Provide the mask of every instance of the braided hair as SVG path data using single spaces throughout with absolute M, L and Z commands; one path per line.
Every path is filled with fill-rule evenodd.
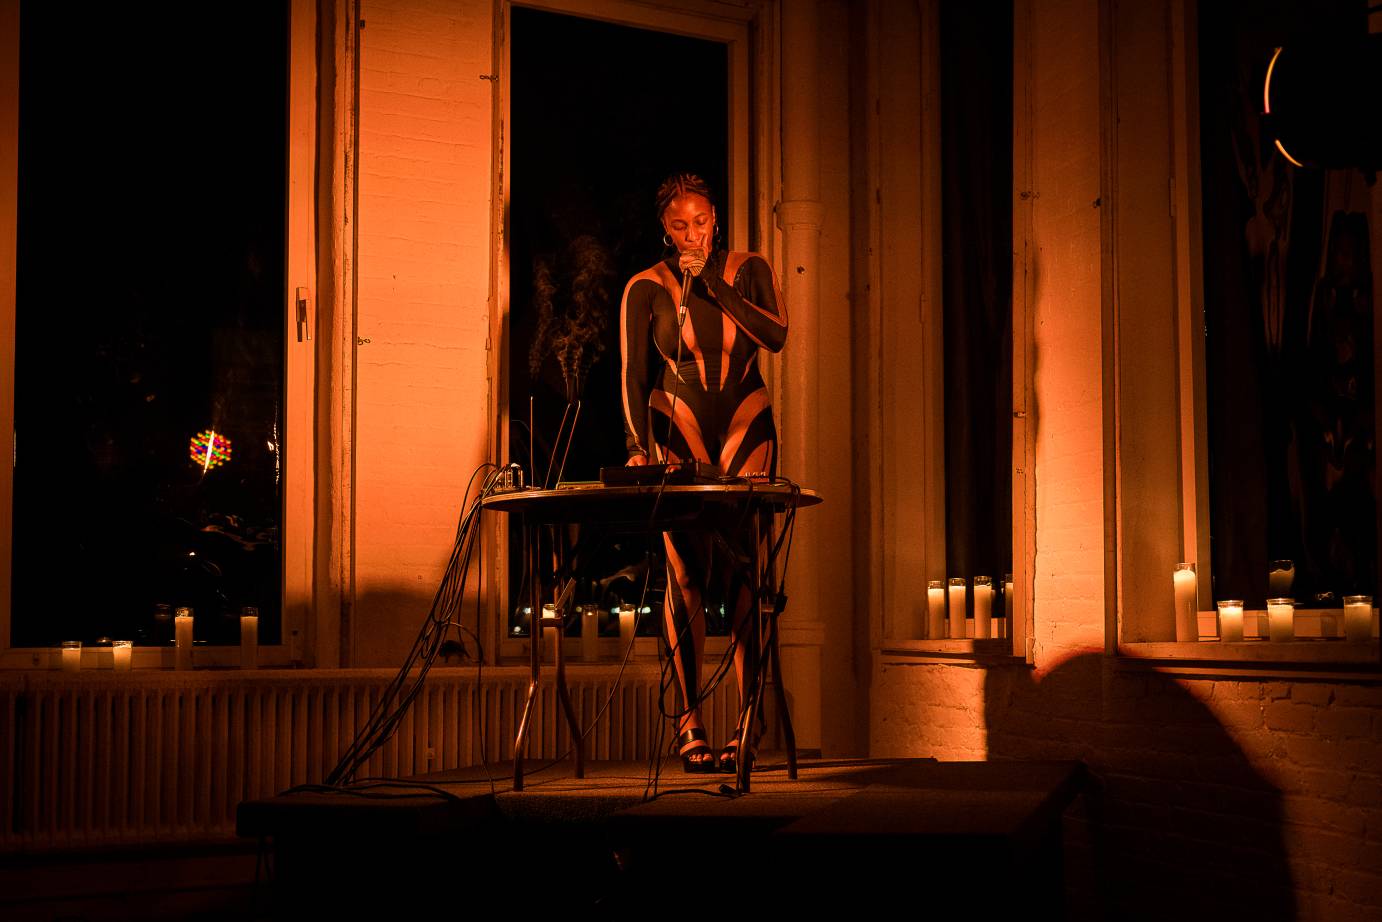
M 700 195 L 714 208 L 715 202 L 709 186 L 704 179 L 694 173 L 675 173 L 666 179 L 658 188 L 655 198 L 656 213 L 659 220 L 674 200 L 685 195 Z

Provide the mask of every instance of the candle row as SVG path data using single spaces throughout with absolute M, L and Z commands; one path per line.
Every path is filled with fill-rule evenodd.
M 597 605 L 578 606 L 581 628 L 580 637 L 582 662 L 599 662 L 599 617 L 602 609 Z M 636 605 L 622 604 L 616 609 L 611 609 L 611 614 L 617 615 L 619 628 L 620 650 L 619 659 L 623 658 L 624 652 L 634 640 L 636 624 Z M 555 662 L 555 646 L 558 633 L 556 628 L 548 623 L 543 629 L 547 660 Z M 555 606 L 551 603 L 543 605 L 543 620 L 553 620 L 557 618 Z M 645 615 L 652 612 L 646 606 L 643 610 Z
M 967 595 L 970 587 L 964 577 L 952 577 L 948 581 L 932 580 L 928 582 L 927 597 L 927 619 L 924 632 L 917 632 L 930 639 L 961 639 L 966 637 Z M 973 578 L 973 637 L 978 640 L 1004 636 L 1005 617 L 993 617 L 994 587 L 992 577 L 977 576 Z M 1011 601 L 1013 588 L 1012 576 L 1007 575 L 1004 582 L 1004 598 Z
M 194 615 L 192 608 L 180 607 L 175 612 L 175 668 L 179 670 L 192 669 Z M 246 605 L 240 618 L 241 669 L 256 669 L 258 664 L 258 629 L 259 619 L 257 609 Z M 82 643 L 78 641 L 63 641 L 61 645 L 61 667 L 63 671 L 73 672 L 81 670 Z M 117 671 L 128 671 L 132 664 L 133 640 L 112 641 L 113 668 Z
M 1344 597 L 1344 639 L 1350 642 L 1370 641 L 1372 635 L 1373 607 L 1371 596 L 1359 595 Z M 1295 601 L 1287 598 L 1267 599 L 1267 639 L 1272 642 L 1286 642 L 1296 639 L 1295 614 Z M 1245 640 L 1243 600 L 1222 600 L 1217 602 L 1218 636 L 1222 642 L 1241 642 Z
M 1269 576 L 1269 586 L 1278 596 L 1267 599 L 1267 639 L 1275 643 L 1295 640 L 1295 601 L 1279 594 L 1290 589 L 1294 576 L 1294 564 L 1288 560 L 1273 561 Z M 1173 585 L 1175 604 L 1175 633 L 1177 642 L 1194 642 L 1199 640 L 1197 571 L 1195 563 L 1178 563 L 1173 570 Z M 1352 642 L 1371 640 L 1373 613 L 1372 597 L 1363 595 L 1344 596 L 1345 640 Z M 1218 637 L 1222 642 L 1240 642 L 1245 639 L 1243 600 L 1217 601 Z

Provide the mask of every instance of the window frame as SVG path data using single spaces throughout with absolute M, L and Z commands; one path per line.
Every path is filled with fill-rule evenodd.
M 282 635 L 280 644 L 260 646 L 259 666 L 285 666 L 309 656 L 309 639 L 313 633 L 315 466 L 315 382 L 317 359 L 316 269 L 317 4 L 312 0 L 289 0 L 289 92 L 285 104 L 288 132 L 285 285 L 283 296 L 285 427 L 288 437 L 284 447 L 282 531 Z M 19 51 L 20 0 L 0 0 L 0 77 L 0 431 L 13 436 L 17 254 Z M 0 668 L 57 668 L 60 653 L 57 647 L 11 647 L 13 504 L 13 464 L 0 464 Z M 238 645 L 199 646 L 194 659 L 198 666 L 226 667 L 239 665 Z M 134 668 L 171 667 L 174 661 L 173 647 L 146 645 L 134 648 Z M 84 668 L 100 668 L 110 661 L 96 647 L 82 651 Z M 305 295 L 303 324 L 298 324 L 298 289 Z M 300 634 L 297 644 L 290 642 L 293 630 Z
M 1033 14 L 1029 0 L 1013 3 L 1012 194 L 1013 215 L 1011 320 L 1013 335 L 1011 499 L 1013 595 L 1007 604 L 1006 637 L 987 639 L 921 639 L 899 636 L 911 620 L 925 618 L 928 579 L 946 579 L 943 332 L 942 315 L 940 88 L 939 0 L 926 0 L 918 5 L 920 21 L 916 111 L 920 168 L 918 176 L 893 175 L 881 153 L 900 113 L 881 99 L 887 33 L 881 22 L 882 4 L 871 4 L 865 34 L 864 71 L 867 235 L 862 275 L 879 283 L 867 286 L 867 338 L 872 354 L 867 375 L 870 478 L 867 538 L 872 570 L 866 598 L 871 613 L 871 647 L 885 662 L 1005 665 L 1032 662 L 1032 585 L 1035 550 L 1035 434 L 1026 417 L 1033 400 L 1034 245 L 1032 241 L 1033 176 L 1030 24 Z M 920 267 L 913 276 L 902 266 L 916 254 L 897 251 L 889 241 L 920 240 Z M 883 292 L 893 278 L 900 283 L 887 294 L 891 303 L 918 303 L 918 312 L 885 311 Z M 914 403 L 889 399 L 898 392 L 921 395 Z M 901 200 L 901 219 L 888 214 L 888 202 Z M 916 211 L 917 221 L 909 223 L 905 211 Z
M 1132 34 L 1146 51 L 1148 24 L 1121 20 L 1127 9 L 1110 3 L 1104 65 L 1105 203 L 1104 253 L 1105 291 L 1105 401 L 1115 418 L 1107 433 L 1106 463 L 1114 497 L 1115 531 L 1106 582 L 1115 597 L 1106 608 L 1105 652 L 1127 669 L 1152 669 L 1195 675 L 1377 678 L 1382 656 L 1376 637 L 1368 644 L 1296 642 L 1285 644 L 1254 642 L 1225 646 L 1218 642 L 1212 587 L 1204 309 L 1197 30 L 1198 0 L 1168 0 L 1159 15 L 1166 34 L 1160 75 L 1149 66 L 1133 90 L 1120 80 L 1116 63 L 1137 56 L 1119 44 L 1121 35 Z M 1166 258 L 1171 264 L 1171 330 L 1152 331 L 1123 300 L 1119 212 L 1132 208 L 1140 221 L 1156 217 L 1142 185 L 1157 191 L 1168 188 Z M 1215 639 L 1180 642 L 1153 639 L 1174 625 L 1170 572 L 1176 561 L 1198 562 L 1200 636 Z M 1142 153 L 1119 143 L 1119 131 L 1145 128 L 1149 118 L 1165 141 L 1160 164 L 1150 167 Z M 1148 462 L 1144 447 L 1158 438 L 1157 426 L 1169 418 L 1174 424 L 1176 446 Z M 1173 386 L 1155 394 L 1131 393 L 1125 385 L 1167 369 Z M 1175 505 L 1171 515 L 1148 526 L 1144 512 L 1158 497 Z M 1382 226 L 1382 193 L 1375 186 L 1372 195 L 1373 228 Z M 1375 279 L 1382 270 L 1382 245 L 1374 237 L 1371 257 Z M 1147 82 L 1165 79 L 1165 97 L 1147 91 Z M 1156 483 L 1168 477 L 1177 484 L 1171 495 Z M 1170 355 L 1156 349 L 1158 338 L 1173 342 Z M 1125 169 L 1136 181 L 1121 189 L 1118 178 Z M 1382 331 L 1375 330 L 1374 352 L 1382 358 Z M 1318 610 L 1301 610 L 1308 620 L 1319 616 Z M 1141 125 L 1124 118 L 1135 109 Z M 1382 377 L 1376 382 L 1382 399 Z

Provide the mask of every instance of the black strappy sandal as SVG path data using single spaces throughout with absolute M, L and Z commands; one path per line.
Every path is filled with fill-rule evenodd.
M 721 751 L 717 760 L 719 772 L 730 774 L 736 773 L 738 766 L 738 752 L 740 735 L 737 731 L 732 738 Z M 748 746 L 747 762 L 749 770 L 752 771 L 756 758 L 756 744 L 752 743 Z
M 717 762 L 709 745 L 706 731 L 699 727 L 686 729 L 679 737 L 677 743 L 684 770 L 687 774 L 713 773 L 717 771 Z M 692 758 L 703 753 L 709 758 Z

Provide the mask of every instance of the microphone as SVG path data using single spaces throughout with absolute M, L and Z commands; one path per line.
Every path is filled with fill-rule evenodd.
M 687 266 L 683 274 L 681 297 L 678 312 L 678 322 L 679 328 L 684 325 L 692 279 L 699 276 L 704 267 L 705 254 L 703 249 L 687 250 L 687 252 L 699 256 L 701 261 L 699 266 Z

